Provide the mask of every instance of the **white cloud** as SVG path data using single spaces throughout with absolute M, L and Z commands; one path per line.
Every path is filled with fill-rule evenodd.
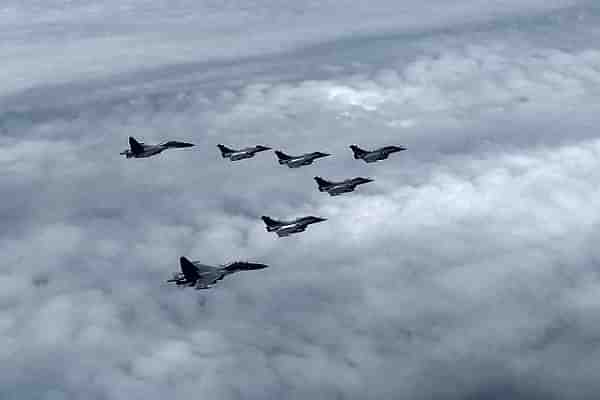
M 467 2 L 457 7 L 434 1 L 416 4 L 318 2 L 286 9 L 272 2 L 255 2 L 245 8 L 236 3 L 140 2 L 98 5 L 83 1 L 69 7 L 58 1 L 37 9 L 34 2 L 12 2 L 0 11 L 1 31 L 13 33 L 7 47 L 25 82 L 5 85 L 0 122 L 1 251 L 4 262 L 0 277 L 0 359 L 0 397 L 54 399 L 99 398 L 116 399 L 209 396 L 221 399 L 500 398 L 593 399 L 598 391 L 598 325 L 597 210 L 600 204 L 600 142 L 597 135 L 600 52 L 595 46 L 595 7 L 589 5 L 543 14 L 571 2 Z M 182 254 L 211 264 L 246 258 L 270 264 L 270 269 L 230 276 L 210 291 L 177 290 L 164 284 Z M 204 29 L 213 32 L 202 41 L 232 39 L 231 48 L 205 50 L 210 58 L 279 51 L 282 40 L 291 46 L 336 37 L 340 41 L 267 58 L 187 68 L 169 63 L 197 61 L 199 53 L 172 55 L 196 44 Z M 220 158 L 215 143 L 239 146 L 260 143 L 295 153 L 324 149 L 335 155 L 295 171 L 278 165 L 270 152 L 235 164 Z M 118 158 L 129 134 L 149 142 L 172 138 L 196 142 L 194 149 L 174 150 L 143 161 Z M 284 218 L 312 214 L 330 218 L 299 235 L 281 239 L 264 231 L 259 215 Z M 361 175 L 376 178 L 352 194 L 333 198 L 315 190 L 314 174 L 337 179 Z M 353 142 L 369 147 L 391 143 L 406 145 L 408 150 L 375 165 L 353 160 L 347 146 Z M 126 35 L 132 44 L 167 33 L 173 36 L 148 45 L 148 58 L 122 60 L 101 45 Z M 35 38 L 48 33 L 47 43 L 64 44 L 71 32 L 73 49 L 89 46 L 82 58 L 54 53 L 52 45 L 33 43 Z M 347 33 L 370 33 L 404 22 L 409 26 L 397 36 L 347 38 Z M 266 44 L 247 46 L 249 31 L 269 38 Z M 92 65 L 108 78 L 87 83 Z M 22 26 L 31 26 L 31 38 L 17 45 Z M 344 14 L 344 22 L 331 21 L 332 9 Z M 194 31 L 200 11 L 209 22 Z M 154 71 L 137 69 L 152 58 Z M 418 20 L 437 6 L 440 14 Z M 49 66 L 46 72 L 28 68 L 37 64 Z M 240 29 L 242 16 L 248 17 L 248 30 Z M 315 36 L 297 34 L 313 26 Z M 109 19 L 121 12 L 125 18 L 119 23 Z M 22 17 L 38 9 L 29 22 Z M 271 28 L 259 24 L 273 19 Z

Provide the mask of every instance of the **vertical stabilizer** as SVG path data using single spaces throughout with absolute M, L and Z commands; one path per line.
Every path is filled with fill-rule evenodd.
M 351 145 L 349 146 L 353 152 L 354 158 L 356 159 L 360 159 L 369 152 L 363 149 L 362 149 L 356 145 Z
M 227 158 L 228 157 L 236 151 L 226 146 L 219 144 L 217 146 L 221 152 L 223 158 Z
M 317 176 L 313 179 L 317 182 L 319 191 L 323 191 L 325 190 L 332 185 L 332 182 L 326 180 L 320 177 Z
M 280 163 L 291 160 L 293 158 L 289 155 L 288 155 L 281 151 L 277 150 L 275 153 Z
M 281 226 L 281 223 L 267 216 L 261 216 L 261 218 L 265 224 L 267 228 L 268 231 L 271 231 L 275 229 L 280 226 Z
M 181 270 L 184 276 L 188 281 L 192 282 L 198 279 L 199 275 L 198 274 L 198 268 L 189 260 L 185 257 L 181 256 L 183 257 L 180 257 L 180 264 Z
M 132 153 L 134 154 L 138 154 L 143 153 L 144 149 L 143 145 L 134 138 L 130 136 L 129 139 L 130 148 Z

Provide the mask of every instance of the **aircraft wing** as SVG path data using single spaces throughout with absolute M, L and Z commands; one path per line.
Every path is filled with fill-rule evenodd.
M 218 281 L 222 279 L 226 275 L 222 272 L 215 269 L 214 271 L 203 273 L 199 275 L 195 288 L 198 289 L 206 289 L 213 285 Z

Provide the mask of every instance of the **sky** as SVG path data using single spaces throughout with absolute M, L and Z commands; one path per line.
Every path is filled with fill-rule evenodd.
M 469 399 L 596 399 L 600 384 L 600 251 L 595 245 L 600 237 L 600 116 L 600 4 L 585 0 L 382 0 L 124 1 L 4 0 L 0 6 L 0 255 L 0 399 L 72 400 L 183 399 L 201 396 L 217 399 Z M 231 275 L 206 292 L 170 287 L 164 282 L 177 270 L 180 255 L 212 265 L 243 259 L 270 265 L 268 269 Z M 272 151 L 235 163 L 222 159 L 216 146 L 220 142 L 236 149 L 260 143 L 293 154 L 322 150 L 334 155 L 297 170 L 279 166 Z M 148 159 L 123 159 L 128 135 L 150 144 L 173 139 L 196 143 L 194 148 L 168 151 Z M 283 219 L 312 215 L 329 218 L 300 234 L 280 239 L 265 230 L 260 215 Z M 313 176 L 336 180 L 360 176 L 376 179 L 352 193 L 334 197 L 318 192 Z M 352 158 L 350 143 L 369 149 L 394 143 L 409 149 L 382 162 L 367 164 Z

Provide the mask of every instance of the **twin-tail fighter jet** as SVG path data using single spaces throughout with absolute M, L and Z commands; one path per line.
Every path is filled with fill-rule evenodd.
M 155 145 L 149 145 L 142 142 L 138 142 L 135 138 L 129 136 L 129 142 L 130 148 L 123 151 L 119 154 L 127 156 L 125 158 L 144 158 L 156 155 L 167 149 L 174 148 L 182 148 L 191 147 L 195 145 L 193 144 L 184 142 L 174 141 L 168 141 L 161 144 Z
M 336 196 L 344 193 L 353 192 L 356 188 L 359 185 L 371 182 L 374 179 L 359 177 L 348 179 L 338 182 L 329 181 L 317 176 L 314 179 L 318 186 L 318 190 L 321 192 L 327 192 L 331 196 Z
M 308 216 L 295 219 L 291 221 L 279 221 L 267 216 L 262 216 L 261 218 L 265 224 L 267 232 L 275 232 L 280 237 L 285 237 L 295 233 L 303 232 L 311 224 L 326 221 L 326 218 L 312 216 Z
M 221 280 L 226 276 L 241 271 L 257 270 L 269 267 L 264 264 L 236 261 L 219 267 L 202 264 L 196 261 L 191 261 L 184 257 L 180 257 L 180 262 L 181 272 L 176 272 L 171 279 L 167 280 L 167 283 L 173 283 L 179 286 L 184 286 L 193 287 L 198 290 L 211 288 L 216 282 Z
M 316 152 L 306 153 L 299 156 L 293 156 L 286 154 L 281 151 L 275 151 L 278 161 L 280 165 L 286 165 L 290 168 L 297 168 L 303 166 L 312 164 L 316 159 L 326 157 L 331 155 L 331 154 L 320 152 Z
M 399 146 L 385 146 L 375 150 L 371 151 L 366 150 L 362 149 L 356 145 L 352 145 L 348 147 L 350 147 L 353 153 L 355 159 L 361 159 L 367 163 L 375 162 L 381 160 L 387 159 L 390 154 L 406 150 L 406 148 Z
M 271 148 L 266 146 L 258 145 L 253 147 L 249 147 L 237 150 L 229 148 L 221 144 L 216 145 L 220 150 L 223 158 L 228 158 L 232 161 L 235 161 L 249 158 L 254 157 L 256 153 L 264 151 L 271 150 Z

